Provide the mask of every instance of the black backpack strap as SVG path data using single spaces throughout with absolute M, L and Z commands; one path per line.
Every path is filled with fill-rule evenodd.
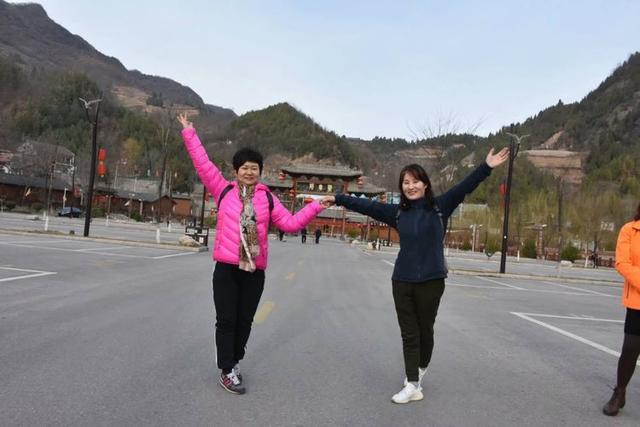
M 443 231 L 443 243 L 446 237 L 446 230 L 445 226 L 442 212 L 435 201 L 434 199 L 433 209 L 437 214 L 440 220 Z M 401 211 L 400 207 L 398 207 L 395 218 L 396 220 L 396 225 L 397 227 L 398 223 L 400 216 Z
M 446 238 L 446 227 L 444 222 L 443 215 L 440 209 L 435 201 L 434 202 L 434 206 L 433 204 L 434 209 L 439 217 L 442 226 L 443 232 L 443 244 Z
M 269 212 L 271 213 L 273 211 L 274 207 L 273 195 L 272 195 L 271 191 L 266 191 L 266 196 L 268 201 L 269 207 Z
M 220 204 L 223 199 L 227 194 L 233 187 L 232 183 L 231 185 L 230 183 L 229 185 L 225 187 L 221 193 L 217 203 L 218 210 L 220 206 Z
M 229 185 L 225 187 L 221 193 L 217 203 L 218 209 L 220 206 L 220 204 L 229 191 L 232 190 L 233 186 L 234 185 L 230 184 Z M 269 210 L 270 214 L 273 211 L 274 207 L 274 203 L 272 194 L 270 191 L 266 191 L 266 195 L 268 202 L 269 206 Z

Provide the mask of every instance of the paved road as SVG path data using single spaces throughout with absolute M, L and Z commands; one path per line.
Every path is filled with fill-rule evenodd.
M 243 367 L 249 394 L 235 397 L 219 389 L 214 361 L 210 253 L 192 253 L 58 239 L 47 236 L 15 236 L 0 233 L 0 408 L 3 426 L 325 426 L 603 426 L 637 426 L 640 422 L 640 382 L 636 377 L 629 386 L 627 406 L 617 420 L 606 419 L 600 412 L 615 377 L 616 352 L 621 345 L 623 311 L 619 304 L 619 288 L 613 285 L 566 283 L 543 279 L 538 280 L 451 275 L 436 324 L 436 349 L 425 383 L 425 400 L 406 405 L 392 405 L 389 397 L 400 389 L 403 377 L 400 337 L 391 300 L 389 255 L 368 252 L 325 238 L 320 245 L 271 241 L 267 283 Z

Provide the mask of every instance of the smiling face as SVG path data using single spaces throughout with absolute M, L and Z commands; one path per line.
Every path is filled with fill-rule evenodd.
M 260 176 L 260 167 L 258 163 L 248 161 L 241 165 L 236 172 L 236 176 L 237 180 L 240 184 L 247 185 L 251 185 L 256 184 Z
M 417 200 L 424 197 L 427 189 L 427 185 L 422 181 L 417 178 L 410 172 L 405 172 L 402 182 L 402 191 L 405 197 L 410 200 Z

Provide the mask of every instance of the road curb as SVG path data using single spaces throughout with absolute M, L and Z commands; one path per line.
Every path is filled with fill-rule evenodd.
M 67 235 L 55 232 L 46 232 L 37 230 L 29 231 L 19 231 L 4 229 L 0 228 L 0 233 L 15 235 L 29 236 L 40 235 L 70 240 L 101 242 L 107 242 L 131 246 L 178 250 L 189 252 L 207 252 L 209 247 L 189 247 L 171 244 L 133 241 L 134 240 L 113 239 L 105 237 L 87 237 L 72 235 Z

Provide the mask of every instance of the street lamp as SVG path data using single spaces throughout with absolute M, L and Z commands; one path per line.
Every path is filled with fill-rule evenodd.
M 505 273 L 506 260 L 508 245 L 508 227 L 509 219 L 510 197 L 513 169 L 513 163 L 518 153 L 520 147 L 521 141 L 530 135 L 519 136 L 513 133 L 513 125 L 511 125 L 511 132 L 507 132 L 507 135 L 511 136 L 512 140 L 510 141 L 509 156 L 508 171 L 504 202 L 504 215 L 503 224 L 502 245 L 501 252 L 500 273 Z
M 78 98 L 83 103 L 87 119 L 92 126 L 92 150 L 89 185 L 88 194 L 85 211 L 85 216 L 84 237 L 88 237 L 89 233 L 91 218 L 92 203 L 96 169 L 97 147 L 97 137 L 98 119 L 100 108 L 100 103 L 102 100 L 102 92 L 100 98 L 89 101 L 84 100 L 83 98 Z M 96 105 L 95 115 L 92 121 L 89 112 L 93 105 Z

